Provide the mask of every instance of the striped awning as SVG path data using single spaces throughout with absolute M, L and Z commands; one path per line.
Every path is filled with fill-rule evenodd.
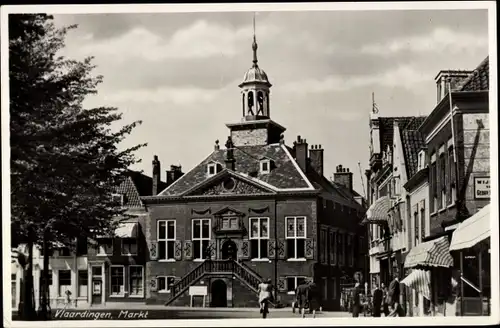
M 431 295 L 430 288 L 431 284 L 430 277 L 430 272 L 425 270 L 415 269 L 400 282 L 413 289 L 424 296 L 426 299 L 430 300 Z
M 121 223 L 115 231 L 116 237 L 123 238 L 137 238 L 137 233 L 138 223 L 136 222 L 124 222 L 126 223 Z
M 369 208 L 366 213 L 366 219 L 363 221 L 366 223 L 378 223 L 387 222 L 387 218 L 390 207 L 390 200 L 388 196 L 384 196 L 377 199 Z
M 449 243 L 446 236 L 444 236 L 433 240 L 422 243 L 411 249 L 406 257 L 404 265 L 405 268 L 426 267 L 453 267 L 453 259 L 449 251 Z
M 488 204 L 471 217 L 461 222 L 453 233 L 449 251 L 470 248 L 491 236 L 490 223 L 490 205 Z

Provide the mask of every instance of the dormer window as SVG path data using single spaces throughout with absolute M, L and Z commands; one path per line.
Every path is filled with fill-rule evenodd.
M 214 176 L 217 172 L 217 164 L 215 163 L 211 163 L 207 165 L 207 175 L 210 176 Z
M 260 171 L 263 175 L 264 174 L 270 173 L 270 167 L 271 165 L 270 160 L 266 159 L 264 159 L 260 161 Z

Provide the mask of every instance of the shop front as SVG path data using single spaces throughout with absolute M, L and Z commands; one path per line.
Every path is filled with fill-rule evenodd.
M 460 285 L 460 299 L 458 312 L 460 316 L 479 315 L 490 315 L 491 311 L 490 307 L 491 291 L 490 280 L 491 282 L 491 266 L 490 243 L 491 239 L 490 220 L 490 205 L 487 205 L 475 214 L 459 224 L 457 228 L 453 233 L 452 240 L 450 246 L 450 251 L 459 258 Z

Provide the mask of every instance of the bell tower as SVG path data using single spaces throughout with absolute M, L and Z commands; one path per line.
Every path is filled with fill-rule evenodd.
M 286 129 L 270 119 L 270 89 L 272 85 L 269 81 L 267 74 L 258 66 L 257 51 L 258 47 L 256 39 L 255 26 L 255 14 L 253 21 L 253 40 L 252 44 L 253 58 L 253 63 L 251 67 L 245 74 L 243 80 L 238 86 L 241 90 L 242 108 L 242 114 L 241 123 L 225 124 L 230 130 L 231 139 L 235 146 L 248 146 L 265 145 L 279 143 L 283 138 L 282 134 Z
M 254 15 L 253 26 L 253 32 L 254 30 L 252 47 L 253 55 L 253 65 L 245 74 L 242 83 L 238 86 L 241 88 L 242 100 L 242 108 L 244 120 L 267 119 L 270 118 L 270 103 L 269 99 L 271 83 L 269 81 L 266 73 L 258 65 L 257 53 L 258 45 L 256 40 L 255 27 L 255 17 Z

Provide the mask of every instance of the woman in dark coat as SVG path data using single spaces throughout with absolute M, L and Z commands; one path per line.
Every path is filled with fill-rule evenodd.
M 313 317 L 314 319 L 316 315 L 316 311 L 319 310 L 320 306 L 320 300 L 319 302 L 320 296 L 320 292 L 318 287 L 314 281 L 312 281 L 309 285 L 308 299 L 309 305 L 309 310 L 313 313 Z

